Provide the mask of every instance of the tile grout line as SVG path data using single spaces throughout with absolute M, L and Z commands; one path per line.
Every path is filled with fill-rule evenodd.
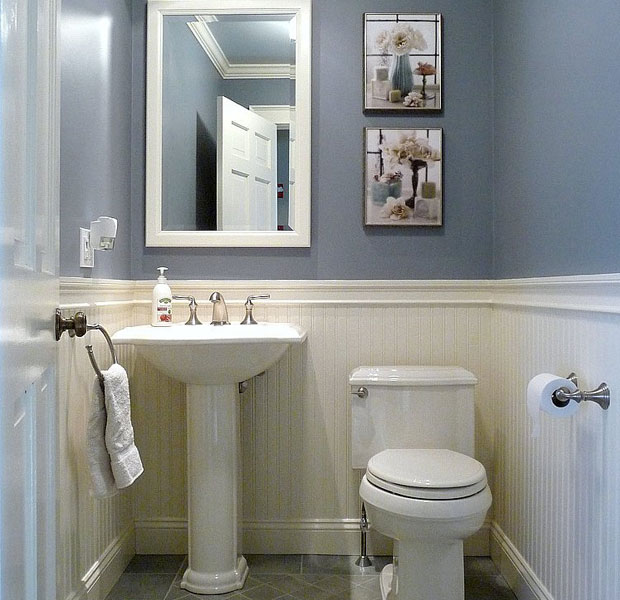
M 177 578 L 181 572 L 185 567 L 186 561 L 187 561 L 187 557 L 185 557 L 181 563 L 175 574 L 169 587 L 162 600 L 166 600 L 170 594 Z

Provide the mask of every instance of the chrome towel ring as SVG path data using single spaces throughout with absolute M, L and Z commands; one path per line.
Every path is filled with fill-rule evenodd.
M 99 324 L 92 325 L 87 325 L 87 330 L 97 330 L 101 332 L 107 342 L 112 358 L 113 365 L 118 363 L 117 359 L 115 349 L 111 339 L 104 327 Z M 102 389 L 104 389 L 104 378 L 100 368 L 99 367 L 94 355 L 92 344 L 89 344 L 85 346 L 88 353 L 91 364 L 97 376 Z
M 110 336 L 103 326 L 99 324 L 88 325 L 86 316 L 82 311 L 78 312 L 72 317 L 67 319 L 63 317 L 60 309 L 56 309 L 55 318 L 55 335 L 57 342 L 66 330 L 71 337 L 81 337 L 85 335 L 87 331 L 97 330 L 101 332 L 107 342 L 112 358 L 114 364 L 118 363 L 114 346 Z M 104 386 L 104 380 L 103 375 L 94 356 L 92 344 L 88 344 L 86 347 L 91 364 L 98 378 L 102 389 Z

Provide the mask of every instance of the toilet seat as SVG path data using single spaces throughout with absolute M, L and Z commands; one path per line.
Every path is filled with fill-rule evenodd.
M 452 500 L 469 497 L 483 490 L 487 485 L 486 473 L 483 465 L 471 457 L 445 449 L 389 449 L 378 453 L 371 458 L 367 466 L 367 481 L 385 491 L 409 498 L 428 500 Z

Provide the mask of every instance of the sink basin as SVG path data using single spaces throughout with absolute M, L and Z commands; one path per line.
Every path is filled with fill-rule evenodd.
M 187 326 L 183 324 L 176 324 L 169 327 L 155 327 L 148 325 L 126 328 L 113 335 L 114 344 L 131 344 L 136 346 L 140 354 L 165 374 L 188 384 L 208 385 L 234 383 L 244 381 L 264 371 L 281 358 L 289 344 L 302 343 L 306 338 L 306 332 L 296 325 L 281 323 L 263 323 L 255 325 L 243 325 L 235 324 L 219 326 L 207 325 Z
M 242 588 L 248 575 L 247 561 L 238 551 L 238 476 L 240 472 L 238 452 L 240 445 L 238 419 L 239 403 L 238 384 L 264 371 L 280 359 L 290 344 L 301 344 L 306 338 L 306 331 L 296 325 L 276 323 L 263 323 L 255 325 L 174 325 L 167 327 L 138 326 L 122 329 L 112 336 L 113 343 L 120 345 L 134 344 L 140 354 L 166 375 L 186 383 L 188 467 L 188 526 L 189 534 L 188 565 L 180 585 L 186 590 L 199 594 L 223 594 Z

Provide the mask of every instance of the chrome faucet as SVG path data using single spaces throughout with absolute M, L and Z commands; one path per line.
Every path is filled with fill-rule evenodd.
M 173 295 L 173 299 L 178 300 L 189 300 L 189 305 L 190 315 L 185 325 L 201 325 L 202 323 L 198 318 L 196 312 L 197 308 L 197 304 L 194 296 L 189 295 L 187 296 L 177 295 Z
M 252 312 L 254 304 L 253 304 L 252 300 L 259 299 L 267 299 L 271 297 L 268 293 L 263 295 L 252 295 L 248 296 L 246 301 L 245 306 L 246 313 L 244 318 L 240 324 L 243 325 L 253 324 L 257 324 L 257 322 L 254 318 Z
M 227 307 L 223 297 L 219 292 L 215 291 L 211 295 L 209 299 L 213 304 L 213 311 L 211 325 L 224 325 L 229 324 Z

